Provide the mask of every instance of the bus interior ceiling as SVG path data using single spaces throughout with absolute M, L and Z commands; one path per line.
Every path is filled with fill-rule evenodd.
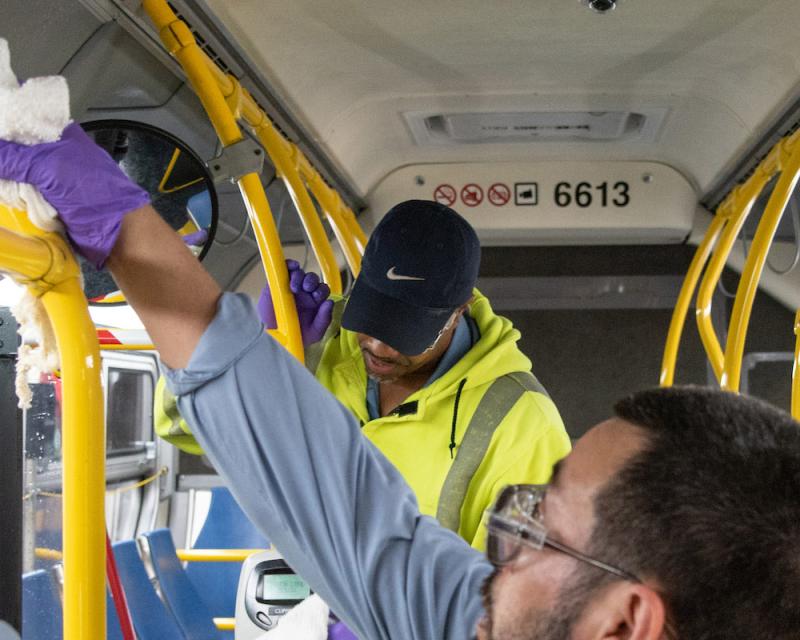
M 760 3 L 743 0 L 622 0 L 610 15 L 595 14 L 577 0 L 443 3 L 342 0 L 334 5 L 306 0 L 246 1 L 174 0 L 171 4 L 203 39 L 206 51 L 234 74 L 352 207 L 369 231 L 393 202 L 408 198 L 444 199 L 474 224 L 485 248 L 480 287 L 521 331 L 523 350 L 531 357 L 535 373 L 551 392 L 574 438 L 610 412 L 610 403 L 625 391 L 657 384 L 663 343 L 680 283 L 714 209 L 733 186 L 744 179 L 773 144 L 796 127 L 800 110 L 800 53 L 796 0 Z M 143 122 L 169 131 L 207 161 L 219 153 L 219 144 L 200 103 L 135 0 L 5 1 L 1 36 L 8 39 L 14 68 L 20 78 L 62 73 L 69 81 L 73 118 L 82 122 L 113 118 Z M 264 277 L 257 248 L 237 187 L 219 183 L 220 228 L 204 264 L 223 287 L 257 294 Z M 786 275 L 766 271 L 749 338 L 749 352 L 792 352 L 792 310 L 800 306 L 800 284 L 796 270 Z M 292 256 L 307 257 L 303 228 L 285 187 L 267 162 L 263 178 L 282 239 Z M 755 359 L 749 389 L 787 408 L 790 362 L 762 363 Z M 713 379 L 695 330 L 686 328 L 677 375 L 680 382 L 706 383 Z M 772 262 L 787 264 L 798 242 L 790 214 L 779 227 Z M 559 203 L 559 198 L 580 199 L 576 184 L 587 182 L 595 200 L 582 211 Z M 722 291 L 715 297 L 716 329 L 723 336 L 731 303 Z M 744 257 L 738 245 L 723 281 L 732 292 Z M 200 459 L 181 455 L 181 473 L 209 473 Z M 751 237 L 764 203 L 762 198 L 744 231 Z

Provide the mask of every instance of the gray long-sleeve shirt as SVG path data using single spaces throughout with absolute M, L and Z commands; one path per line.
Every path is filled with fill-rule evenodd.
M 482 612 L 479 588 L 492 569 L 483 556 L 430 517 L 420 515 L 414 495 L 395 468 L 360 432 L 356 419 L 298 362 L 264 332 L 253 305 L 245 295 L 223 294 L 215 319 L 207 329 L 184 370 L 166 370 L 168 384 L 179 399 L 179 408 L 198 440 L 250 519 L 274 544 L 287 561 L 363 640 L 393 639 L 412 640 L 464 639 L 474 637 L 475 625 Z

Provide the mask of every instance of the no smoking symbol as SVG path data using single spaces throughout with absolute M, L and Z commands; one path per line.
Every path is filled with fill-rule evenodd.
M 483 200 L 484 195 L 483 190 L 478 184 L 471 183 L 464 186 L 461 191 L 461 199 L 466 206 L 473 207 L 478 206 Z
M 456 191 L 450 184 L 441 184 L 435 188 L 433 197 L 436 202 L 447 206 L 451 206 L 455 203 L 457 196 Z
M 500 183 L 496 183 L 491 185 L 488 191 L 488 199 L 494 206 L 503 206 L 509 202 L 511 195 L 510 189 L 506 184 Z

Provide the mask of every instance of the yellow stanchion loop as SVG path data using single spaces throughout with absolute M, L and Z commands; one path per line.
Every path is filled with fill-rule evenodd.
M 662 363 L 660 377 L 660 386 L 669 387 L 673 385 L 678 352 L 685 321 L 694 291 L 716 240 L 725 223 L 725 218 L 715 216 L 694 255 L 683 283 L 673 312 L 669 328 Z
M 282 179 L 299 214 L 305 231 L 320 267 L 323 279 L 334 294 L 340 294 L 342 290 L 341 279 L 337 262 L 317 211 L 300 176 L 298 159 L 296 147 L 289 145 L 270 122 L 262 120 L 262 124 L 254 131 L 272 160 L 278 176 Z
M 357 277 L 360 270 L 361 257 L 362 251 L 360 251 L 354 235 L 342 212 L 345 206 L 339 194 L 328 187 L 318 172 L 313 168 L 304 155 L 298 153 L 297 161 L 300 174 L 306 186 L 315 197 L 335 234 L 353 276 Z
M 794 331 L 796 338 L 795 352 L 792 371 L 791 413 L 795 420 L 800 420 L 800 371 L 797 370 L 800 363 L 800 310 L 797 310 L 794 322 Z
M 341 293 L 341 278 L 332 250 L 307 189 L 313 189 L 313 193 L 328 218 L 335 217 L 340 210 L 342 222 L 338 224 L 341 234 L 336 234 L 351 270 L 361 261 L 352 254 L 363 253 L 366 239 L 352 212 L 346 207 L 327 207 L 330 193 L 337 193 L 320 178 L 318 182 L 310 176 L 316 173 L 298 147 L 282 136 L 245 88 L 241 87 L 238 81 L 224 72 L 200 50 L 187 26 L 179 20 L 165 0 L 144 0 L 143 6 L 158 30 L 167 50 L 180 62 L 199 97 L 222 142 L 226 146 L 242 138 L 235 118 L 240 117 L 251 127 L 271 158 L 278 174 L 285 182 L 302 220 L 324 278 L 334 293 Z M 309 175 L 303 174 L 306 164 L 310 168 Z
M 788 202 L 795 188 L 800 170 L 800 130 L 779 143 L 780 151 L 779 169 L 781 173 L 768 202 L 751 244 L 750 251 L 742 272 L 734 304 L 725 351 L 724 365 L 720 383 L 722 388 L 731 391 L 738 391 L 740 382 L 741 367 L 746 335 L 755 296 L 765 261 L 778 225 Z
M 243 136 L 226 98 L 235 95 L 241 106 L 233 110 L 248 119 L 256 108 L 245 90 L 236 88 L 239 83 L 219 69 L 198 46 L 189 28 L 179 20 L 165 0 L 144 0 L 143 7 L 155 25 L 166 48 L 181 64 L 191 85 L 198 96 L 222 144 L 226 147 L 242 140 Z M 304 355 L 296 310 L 290 290 L 282 247 L 260 177 L 257 173 L 248 173 L 237 180 L 255 235 L 272 293 L 278 329 L 270 333 L 290 352 L 302 362 Z
M 27 284 L 30 291 L 40 298 L 53 328 L 60 357 L 63 386 L 62 411 L 64 601 L 64 640 L 105 639 L 105 528 L 104 505 L 105 481 L 105 446 L 99 350 L 95 331 L 79 281 L 79 269 L 64 240 L 56 234 L 41 232 L 24 219 L 24 213 L 0 206 L 0 257 L 0 271 L 10 272 Z
M 773 174 L 762 169 L 756 172 L 744 185 L 737 186 L 729 196 L 719 207 L 717 215 L 725 220 L 725 225 L 707 267 L 699 288 L 696 306 L 696 317 L 699 333 L 708 358 L 717 379 L 721 379 L 724 362 L 724 354 L 712 322 L 712 306 L 713 296 L 733 247 L 749 214 L 759 195 Z

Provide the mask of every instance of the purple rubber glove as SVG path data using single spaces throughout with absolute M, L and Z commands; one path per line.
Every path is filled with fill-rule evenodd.
M 303 345 L 307 346 L 321 340 L 331 321 L 333 306 L 333 301 L 328 299 L 331 289 L 325 284 L 320 282 L 319 276 L 312 272 L 306 273 L 300 268 L 300 264 L 294 260 L 285 260 L 289 274 L 289 288 L 293 294 L 298 315 Z M 261 293 L 258 303 L 259 314 L 262 321 L 268 329 L 276 329 L 277 323 L 268 282 Z
M 66 228 L 68 236 L 79 252 L 97 268 L 101 268 L 107 259 L 119 234 L 121 222 L 125 214 L 150 202 L 149 195 L 129 179 L 111 158 L 86 135 L 77 123 L 71 123 L 64 131 L 60 141 L 28 146 L 0 140 L 0 179 L 32 184 L 55 209 Z
M 208 231 L 204 229 L 200 229 L 198 230 L 181 236 L 184 243 L 188 246 L 194 246 L 201 247 L 208 241 Z
M 358 640 L 355 634 L 341 622 L 338 622 L 328 627 L 328 640 Z

